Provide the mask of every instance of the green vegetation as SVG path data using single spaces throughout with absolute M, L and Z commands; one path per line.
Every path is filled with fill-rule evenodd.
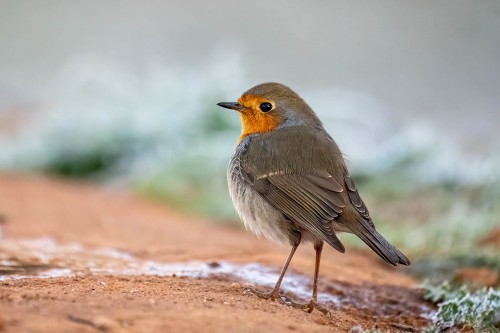
M 439 286 L 434 286 L 427 283 L 423 285 L 425 293 L 424 297 L 429 300 L 437 304 L 438 309 L 432 319 L 434 325 L 425 332 L 438 332 L 444 329 L 451 328 L 472 328 L 475 332 L 486 333 L 496 333 L 500 332 L 500 290 L 495 290 L 491 288 L 482 288 L 471 292 L 466 286 L 455 288 L 448 283 L 444 283 Z
M 469 184 L 450 179 L 435 180 L 431 183 L 417 182 L 412 176 L 411 164 L 401 163 L 386 171 L 370 175 L 364 174 L 359 177 L 355 173 L 354 177 L 379 231 L 391 242 L 405 250 L 413 262 L 408 270 L 411 274 L 423 279 L 428 279 L 435 283 L 453 279 L 457 268 L 464 267 L 480 267 L 493 269 L 500 272 L 500 258 L 497 247 L 480 245 L 480 239 L 499 226 L 500 202 L 496 198 L 500 198 L 500 183 L 497 178 L 486 184 Z M 365 246 L 355 238 L 342 235 L 342 240 L 346 240 L 355 246 Z M 419 163 L 417 158 L 411 163 Z
M 181 210 L 201 215 L 214 217 L 220 220 L 226 220 L 237 221 L 237 216 L 232 207 L 227 189 L 224 167 L 213 162 L 205 154 L 201 153 L 195 155 L 183 158 L 149 176 L 147 179 L 136 181 L 132 186 L 141 194 L 157 201 L 166 203 Z M 222 172 L 225 176 L 217 175 L 218 172 Z
M 48 173 L 71 178 L 93 178 L 102 176 L 114 170 L 119 162 L 120 151 L 104 146 L 93 150 L 80 152 L 62 152 L 49 161 L 43 168 Z
M 227 189 L 226 170 L 230 155 L 239 134 L 239 126 L 236 115 L 229 117 L 217 106 L 215 99 L 208 105 L 213 106 L 206 110 L 199 119 L 195 131 L 184 141 L 176 157 L 165 161 L 152 172 L 135 179 L 132 183 L 132 187 L 145 196 L 170 205 L 181 210 L 226 221 L 237 221 L 237 217 L 231 203 Z

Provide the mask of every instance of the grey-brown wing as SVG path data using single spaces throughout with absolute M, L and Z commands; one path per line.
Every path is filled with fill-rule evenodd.
M 333 229 L 333 220 L 338 217 L 345 205 L 344 201 L 341 194 L 344 188 L 330 176 L 318 175 L 276 174 L 270 174 L 257 177 L 248 177 L 248 179 L 253 185 L 255 190 L 259 193 L 272 205 L 286 216 L 303 228 L 325 241 L 340 252 L 345 252 L 344 247 L 338 238 L 337 238 Z
M 363 218 L 365 220 L 374 228 L 375 228 L 373 221 L 372 221 L 367 208 L 359 194 L 354 183 L 347 173 L 345 176 L 345 182 L 348 196 L 353 206 Z

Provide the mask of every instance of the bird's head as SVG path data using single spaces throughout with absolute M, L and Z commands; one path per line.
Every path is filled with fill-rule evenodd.
M 283 84 L 277 83 L 263 83 L 252 88 L 243 93 L 237 102 L 223 102 L 216 104 L 222 107 L 238 111 L 240 115 L 242 126 L 242 134 L 239 141 L 243 140 L 247 136 L 251 134 L 268 132 L 292 126 L 303 125 L 321 126 L 321 123 L 311 108 L 307 105 L 305 101 L 292 90 Z

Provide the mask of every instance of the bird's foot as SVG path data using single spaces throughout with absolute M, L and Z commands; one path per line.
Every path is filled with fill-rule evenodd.
M 282 304 L 295 308 L 303 310 L 310 313 L 315 309 L 327 316 L 331 316 L 330 311 L 324 307 L 318 304 L 315 300 L 311 299 L 308 303 L 298 303 L 292 300 L 288 297 L 279 293 L 279 290 L 272 290 L 271 292 L 267 293 L 262 292 L 253 288 L 246 288 L 244 292 L 250 293 L 259 297 L 259 298 L 275 300 Z
M 249 293 L 255 295 L 260 298 L 267 299 L 275 300 L 282 304 L 288 305 L 288 302 L 291 301 L 288 297 L 281 295 L 280 294 L 278 289 L 274 289 L 270 292 L 268 293 L 262 292 L 253 288 L 249 287 L 244 289 L 246 293 Z
M 323 306 L 317 303 L 317 301 L 313 299 L 306 303 L 298 303 L 288 299 L 287 305 L 288 305 L 294 308 L 300 309 L 309 313 L 310 313 L 315 309 L 319 311 L 330 318 L 331 314 L 329 310 Z

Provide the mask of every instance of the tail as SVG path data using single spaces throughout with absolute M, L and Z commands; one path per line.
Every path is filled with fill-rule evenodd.
M 349 229 L 368 245 L 369 247 L 383 259 L 394 266 L 401 264 L 409 266 L 411 264 L 409 259 L 402 253 L 386 240 L 382 235 L 378 233 L 372 225 L 367 221 L 363 220 L 359 220 L 355 222 L 348 225 Z

